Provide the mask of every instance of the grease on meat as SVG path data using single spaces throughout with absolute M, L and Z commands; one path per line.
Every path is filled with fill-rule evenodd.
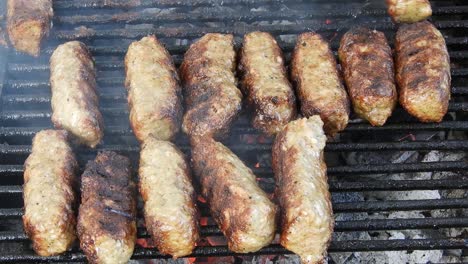
M 244 36 L 244 40 L 239 68 L 243 74 L 242 87 L 249 103 L 255 112 L 252 121 L 253 127 L 268 135 L 273 135 L 280 131 L 284 125 L 296 117 L 296 99 L 291 85 L 287 77 L 282 52 L 276 41 L 271 34 L 263 32 L 253 32 Z
M 139 189 L 144 202 L 144 212 L 146 227 L 158 249 L 161 253 L 172 255 L 174 258 L 186 256 L 191 254 L 199 237 L 198 214 L 195 198 L 196 194 L 192 185 L 191 180 L 190 167 L 186 160 L 184 155 L 172 143 L 155 139 L 151 137 L 144 142 L 140 155 L 139 180 Z
M 274 143 L 272 152 L 273 164 L 277 188 L 276 195 L 279 199 L 281 211 L 281 226 L 280 243 L 286 248 L 299 255 L 303 263 L 321 263 L 326 255 L 327 248 L 332 236 L 334 223 L 330 194 L 327 181 L 326 168 L 323 153 L 326 141 L 326 137 L 323 130 L 323 123 L 318 115 L 290 122 L 277 136 Z
M 56 128 L 64 129 L 68 131 L 76 137 L 78 141 L 93 148 L 102 140 L 103 134 L 103 123 L 102 116 L 99 110 L 99 105 L 96 86 L 95 66 L 91 55 L 85 44 L 77 41 L 71 41 L 57 47 L 53 53 L 50 60 L 50 78 L 52 97 L 51 96 L 52 116 L 52 121 Z
M 421 21 L 426 19 L 432 15 L 432 11 L 430 3 L 428 0 L 386 0 L 388 11 L 394 22 L 399 23 L 412 23 Z
M 367 120 L 374 126 L 382 126 L 392 113 L 397 101 L 397 95 L 394 77 L 394 67 L 391 49 L 388 44 L 385 35 L 381 32 L 363 27 L 355 27 L 350 30 L 342 37 L 338 53 L 344 73 L 344 77 L 353 108 L 357 115 Z
M 42 40 L 48 36 L 51 26 L 51 22 L 53 15 L 52 0 L 8 0 L 7 5 L 7 28 L 10 41 L 16 50 L 29 54 L 36 57 L 39 56 Z
M 401 105 L 411 114 L 423 122 L 441 122 L 447 111 L 450 98 L 450 85 L 451 81 L 450 64 L 450 60 L 444 38 L 440 32 L 430 23 L 426 21 L 417 23 L 401 25 L 396 34 L 396 78 L 398 83 L 400 94 L 399 100 Z
M 71 247 L 76 238 L 75 231 L 76 218 L 75 213 L 75 204 L 77 196 L 75 192 L 76 174 L 78 166 L 75 156 L 67 141 L 67 132 L 63 130 L 44 130 L 37 133 L 33 139 L 32 152 L 25 162 L 23 194 L 24 202 L 24 213 L 23 220 L 25 233 L 32 239 L 34 251 L 41 256 L 50 256 L 63 253 Z
M 341 81 L 337 67 L 335 58 L 327 42 L 318 33 L 304 33 L 299 36 L 293 53 L 291 65 L 292 66 L 291 75 L 294 82 L 295 82 L 302 113 L 306 118 L 315 115 L 320 115 L 324 123 L 324 129 L 327 134 L 332 136 L 336 133 L 346 128 L 349 119 L 350 105 L 348 96 Z
M 128 101 L 130 108 L 130 123 L 137 138 L 142 143 L 149 135 L 161 140 L 170 140 L 176 135 L 180 128 L 180 124 L 182 116 L 181 93 L 181 88 L 179 84 L 179 78 L 170 54 L 155 36 L 148 36 L 131 44 L 126 55 L 125 60 L 126 79 L 125 83 L 128 90 Z
M 90 263 L 103 264 L 112 264 L 127 263 L 132 255 L 136 239 L 136 188 L 134 183 L 131 178 L 130 159 L 110 151 L 99 152 L 94 161 L 89 161 L 82 176 L 81 195 L 81 204 L 79 210 L 77 229 L 80 240 L 80 245 Z
M 276 222 L 275 218 L 277 209 L 264 192 L 257 184 L 256 177 L 249 168 L 245 166 L 241 160 L 226 147 L 210 138 L 197 138 L 192 141 L 192 160 L 194 171 L 201 185 L 202 193 L 209 205 L 212 216 L 227 239 L 229 249 L 234 252 L 241 253 L 254 252 L 269 244 L 273 239 L 275 234 Z
M 191 136 L 209 136 L 218 138 L 226 135 L 229 130 L 231 124 L 240 112 L 242 103 L 242 96 L 241 92 L 237 87 L 237 81 L 235 76 L 236 56 L 232 35 L 209 33 L 190 46 L 184 57 L 183 63 L 180 68 L 180 72 L 183 83 L 185 101 L 187 109 L 183 118 L 182 128 L 185 133 Z

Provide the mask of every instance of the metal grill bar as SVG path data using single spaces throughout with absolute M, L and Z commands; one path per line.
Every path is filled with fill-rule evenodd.
M 468 199 L 433 199 L 429 200 L 411 200 L 379 201 L 352 202 L 342 203 L 333 203 L 333 210 L 335 213 L 350 212 L 370 212 L 393 211 L 429 210 L 440 209 L 451 209 L 468 208 Z M 23 208 L 11 208 L 3 209 L 0 209 L 0 218 L 17 218 L 23 215 Z
M 468 130 L 468 122 L 458 121 L 446 121 L 439 123 L 389 123 L 382 127 L 374 127 L 367 123 L 361 123 L 349 124 L 344 132 L 353 132 L 358 131 L 363 132 L 367 131 L 372 132 L 378 131 L 397 130 L 403 131 L 412 130 L 416 131 L 423 130 L 429 131 L 430 130 Z M 22 137 L 26 137 L 30 139 L 34 136 L 35 133 L 47 127 L 0 127 L 0 138 L 3 138 L 7 140 Z M 107 126 L 105 131 L 106 135 L 113 136 L 121 136 L 132 135 L 130 128 L 120 127 L 111 127 Z M 234 134 L 252 134 L 257 131 L 251 127 L 233 127 L 232 130 Z
M 26 89 L 38 89 L 36 88 L 48 89 L 50 86 L 48 80 L 33 81 L 15 80 L 10 80 L 5 84 L 9 90 Z M 124 78 L 120 72 L 117 76 L 111 77 L 98 77 L 97 81 L 100 87 L 123 87 L 124 82 Z M 452 69 L 451 73 L 453 77 L 464 77 L 468 76 L 468 68 L 455 68 L 457 69 Z M 123 69 L 123 63 L 112 63 L 107 66 L 111 69 L 119 68 Z M 42 68 L 44 67 L 48 68 L 48 66 L 44 65 L 38 67 Z
M 210 32 L 224 33 L 227 34 L 231 33 L 238 36 L 242 36 L 252 31 L 258 30 L 258 26 L 246 25 L 238 27 L 231 27 L 233 26 L 219 28 L 205 27 L 188 28 L 180 27 L 168 28 L 170 27 L 147 29 L 122 29 L 100 30 L 65 30 L 55 31 L 53 37 L 62 40 L 70 40 L 92 38 L 106 39 L 125 38 L 134 39 L 143 37 L 148 35 L 155 34 L 160 37 L 173 38 L 190 38 L 197 37 Z M 327 25 L 323 20 L 316 20 L 312 21 L 303 21 L 305 23 L 289 25 L 263 25 L 262 30 L 275 34 L 298 34 L 307 31 L 339 31 L 349 28 L 349 21 L 339 21 L 335 23 Z M 360 23 L 360 25 L 365 26 L 379 30 L 395 29 L 395 25 L 386 18 L 382 19 L 377 18 L 371 22 Z M 435 21 L 434 24 L 438 29 L 447 29 L 468 28 L 468 21 L 462 20 L 453 20 L 451 21 Z
M 124 55 L 128 49 L 126 47 L 118 46 L 95 46 L 92 42 L 88 47 L 94 55 L 98 56 L 105 55 Z M 468 37 L 456 37 L 448 36 L 446 39 L 446 43 L 448 46 L 452 46 L 468 45 Z M 188 49 L 188 44 L 181 44 L 176 46 L 169 43 L 167 43 L 166 46 L 173 56 L 173 57 L 177 57 L 176 54 L 182 54 Z M 283 42 L 279 39 L 278 42 L 281 46 L 284 51 L 291 51 L 294 47 L 295 43 Z M 43 54 L 48 56 L 52 54 L 55 49 L 55 45 L 51 47 L 48 47 L 43 50 Z M 330 45 L 336 50 L 338 47 L 338 39 L 334 38 L 336 39 Z M 23 54 L 13 50 L 9 52 L 11 52 L 14 56 L 20 56 Z M 458 51 L 450 51 L 450 54 L 456 54 Z M 164 42 L 167 39 L 163 38 L 159 39 Z M 389 39 L 389 43 L 392 43 L 393 39 Z
M 189 6 L 194 7 L 215 5 L 219 5 L 220 1 L 210 0 L 192 0 L 189 2 L 178 0 L 150 0 L 128 1 L 116 1 L 94 0 L 68 1 L 59 0 L 54 3 L 54 8 L 61 9 L 74 9 L 91 8 L 95 9 L 112 8 L 128 8 L 159 7 L 178 7 Z M 295 0 L 291 1 L 281 0 L 223 0 L 223 6 L 236 5 L 263 4 L 289 2 L 301 2 L 304 0 Z
M 396 150 L 400 151 L 423 150 L 460 150 L 458 151 L 468 150 L 468 140 L 449 140 L 445 141 L 428 141 L 396 142 L 363 143 L 328 143 L 324 151 L 333 152 L 360 151 L 377 151 Z M 18 154 L 25 155 L 29 154 L 31 150 L 31 146 L 25 145 L 14 145 L 10 146 L 0 146 L 0 155 L 16 155 Z M 258 152 L 271 151 L 271 144 L 263 144 L 241 145 L 235 144 L 233 145 L 227 144 L 228 147 L 234 151 L 256 151 Z M 98 150 L 110 150 L 128 152 L 139 152 L 138 146 L 120 145 L 108 145 L 97 149 Z M 186 145 L 180 148 L 187 151 L 191 148 L 187 145 Z
M 456 180 L 404 180 L 384 181 L 380 180 L 372 181 L 356 181 L 352 182 L 346 181 L 330 181 L 329 183 L 331 192 L 344 192 L 377 191 L 397 191 L 420 190 L 436 190 L 459 189 L 468 189 L 467 175 L 466 177 L 461 177 L 464 179 Z M 10 185 L 8 186 L 0 186 L 0 195 L 18 195 L 22 194 L 22 187 L 17 185 Z M 3 176 L 13 175 L 18 174 L 15 172 L 8 172 Z M 21 177 L 22 173 L 21 173 L 16 177 Z
M 180 13 L 160 14 L 156 15 L 137 12 L 121 14 L 118 13 L 114 14 L 83 15 L 63 16 L 56 19 L 58 23 L 73 25 L 94 25 L 121 22 L 128 24 L 155 23 L 160 22 L 181 22 L 188 23 L 193 22 L 240 21 L 244 21 L 248 22 L 261 20 L 262 21 L 299 19 L 309 19 L 319 17 L 355 17 L 357 13 L 361 16 L 371 15 L 376 16 L 387 16 L 387 10 L 380 8 L 367 8 L 363 9 L 362 3 L 349 4 L 345 6 L 339 3 L 322 5 L 321 8 L 301 10 L 285 9 L 280 12 L 263 11 L 241 14 L 238 12 L 230 10 L 225 10 L 221 13 L 218 9 L 207 8 L 191 14 L 185 13 Z M 433 15 L 464 14 L 468 13 L 468 6 L 461 6 L 437 7 L 433 7 Z
M 447 249 L 467 249 L 467 243 L 466 239 L 448 238 L 445 239 L 420 239 L 398 240 L 381 240 L 361 241 L 357 240 L 351 241 L 332 241 L 329 248 L 329 252 L 365 251 L 408 250 L 424 250 Z M 59 256 L 49 257 L 41 257 L 30 252 L 25 254 L 17 255 L 8 255 L 0 256 L 0 262 L 18 261 L 37 262 L 72 262 L 85 261 L 86 259 L 83 253 L 79 252 L 67 253 Z M 197 247 L 190 257 L 226 256 L 235 256 L 252 255 L 255 253 L 245 254 L 241 254 L 230 252 L 226 246 L 211 246 L 209 247 Z M 162 255 L 154 249 L 148 249 L 136 248 L 133 257 L 135 259 L 160 258 L 169 258 Z M 258 251 L 258 254 L 270 255 L 287 254 L 291 254 L 291 252 L 278 245 L 271 245 Z
M 47 110 L 40 110 L 36 111 L 28 110 L 24 110 L 20 111 L 3 111 L 0 116 L 0 121 L 5 122 L 18 120 L 19 121 L 25 121 L 37 119 L 49 119 L 51 116 L 51 111 Z M 115 116 L 124 117 L 128 116 L 128 110 L 120 108 L 101 108 L 101 112 L 105 115 L 110 116 Z M 448 111 L 452 112 L 468 112 L 468 103 L 450 102 Z
M 367 220 L 343 221 L 335 221 L 335 232 L 356 231 L 368 231 L 391 230 L 423 229 L 434 229 L 452 227 L 450 228 L 461 227 L 466 227 L 468 224 L 468 218 L 417 218 L 413 219 L 387 219 L 383 220 L 379 219 Z M 28 237 L 22 232 L 7 231 L 9 232 L 0 232 L 0 241 L 21 241 L 28 240 Z M 202 236 L 222 236 L 222 233 L 217 226 L 207 226 L 199 228 Z M 149 238 L 149 236 L 145 229 L 138 229 L 138 238 Z
M 459 239 L 418 240 L 391 240 L 355 241 L 333 242 L 331 243 L 329 251 L 333 252 L 354 251 L 383 251 L 386 247 L 390 250 L 413 250 L 436 249 L 451 249 L 464 248 L 465 241 Z M 0 256 L 0 262 L 8 262 L 12 260 L 34 262 L 67 262 L 86 261 L 85 256 L 81 253 L 68 253 L 58 256 L 46 258 L 31 253 L 22 255 L 12 255 Z M 239 256 L 243 254 L 234 254 L 228 250 L 226 246 L 218 246 L 214 247 L 202 247 L 196 248 L 192 256 L 195 257 L 222 256 L 234 255 Z M 133 259 L 158 258 L 163 258 L 163 256 L 153 249 L 147 249 L 137 248 L 134 253 Z M 272 245 L 259 251 L 260 254 L 274 255 L 275 254 L 289 254 L 292 253 L 277 245 Z

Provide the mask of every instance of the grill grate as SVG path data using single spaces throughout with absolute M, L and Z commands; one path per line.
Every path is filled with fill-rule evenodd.
M 39 257 L 31 250 L 29 241 L 20 227 L 22 212 L 22 177 L 24 160 L 31 151 L 31 139 L 37 131 L 50 127 L 50 99 L 48 58 L 58 44 L 69 40 L 80 39 L 89 46 L 96 60 L 101 108 L 105 118 L 106 127 L 104 143 L 99 149 L 115 150 L 133 157 L 138 156 L 138 145 L 129 128 L 124 84 L 123 57 L 130 42 L 148 34 L 156 34 L 172 54 L 176 64 L 180 64 L 183 54 L 193 40 L 208 32 L 234 33 L 238 45 L 243 34 L 255 30 L 269 31 L 277 37 L 288 61 L 295 42 L 295 34 L 313 30 L 325 35 L 335 52 L 342 34 L 353 25 L 365 25 L 385 32 L 391 44 L 396 30 L 380 1 L 352 0 L 348 1 L 328 0 L 307 1 L 299 0 L 197 0 L 190 1 L 152 0 L 126 1 L 122 0 L 54 0 L 54 30 L 39 59 L 33 59 L 12 50 L 0 49 L 0 262 L 82 262 L 86 258 L 77 248 L 59 257 Z M 431 1 L 434 13 L 432 20 L 445 36 L 451 58 L 453 82 L 452 97 L 449 107 L 450 114 L 439 124 L 422 124 L 410 117 L 399 108 L 384 127 L 373 127 L 355 117 L 337 141 L 329 143 L 326 148 L 330 189 L 334 195 L 361 192 L 433 190 L 468 190 L 468 160 L 400 163 L 383 162 L 353 165 L 347 163 L 344 157 L 353 153 L 367 152 L 378 155 L 389 153 L 410 152 L 427 153 L 434 150 L 444 152 L 468 151 L 467 133 L 468 129 L 468 62 L 468 5 L 462 1 Z M 225 142 L 258 175 L 260 186 L 269 192 L 273 192 L 272 173 L 269 163 L 272 139 L 260 137 L 250 126 L 247 115 L 243 114 L 233 127 L 230 138 Z M 409 217 L 396 219 L 339 220 L 336 224 L 336 232 L 342 233 L 372 231 L 468 228 L 468 217 L 437 217 L 415 218 Z M 444 209 L 468 209 L 468 198 L 447 198 L 440 199 L 377 201 L 338 201 L 333 204 L 335 214 L 374 213 L 404 211 L 424 211 Z M 434 239 L 362 240 L 332 241 L 329 252 L 454 249 L 468 249 L 466 238 L 438 237 Z M 455 172 L 461 175 L 451 179 L 422 179 L 386 180 L 378 176 L 391 173 L 420 173 L 425 172 Z M 230 253 L 225 246 L 199 246 L 193 253 L 194 257 L 243 255 Z M 165 258 L 154 249 L 137 247 L 133 259 Z M 252 255 L 274 255 L 291 253 L 274 243 Z M 222 235 L 216 226 L 204 226 L 201 230 L 203 237 Z M 81 164 L 95 155 L 95 151 L 77 149 Z M 184 152 L 189 153 L 188 139 L 181 135 L 175 141 Z M 407 137 L 431 132 L 433 139 Z M 141 225 L 137 233 L 141 239 L 149 236 Z M 200 204 L 202 216 L 209 216 L 206 204 Z M 10 249 L 13 244 L 18 248 Z

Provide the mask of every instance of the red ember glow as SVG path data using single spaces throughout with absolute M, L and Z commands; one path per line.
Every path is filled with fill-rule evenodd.
M 202 203 L 206 203 L 206 199 L 205 199 L 200 195 L 199 194 L 197 198 L 198 200 L 198 201 Z
M 137 245 L 138 245 L 144 248 L 150 248 L 154 247 L 154 246 L 151 239 L 147 238 L 138 238 L 136 241 Z

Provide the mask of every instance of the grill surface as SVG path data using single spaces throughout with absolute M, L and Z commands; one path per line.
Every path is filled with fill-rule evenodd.
M 238 45 L 243 34 L 255 30 L 269 31 L 276 36 L 286 55 L 287 61 L 295 42 L 294 34 L 312 30 L 317 31 L 327 38 L 336 52 L 341 35 L 353 25 L 364 25 L 384 31 L 392 44 L 395 30 L 381 1 L 334 1 L 268 0 L 200 0 L 188 1 L 154 0 L 125 1 L 120 0 L 55 0 L 54 4 L 55 14 L 52 34 L 39 59 L 33 59 L 11 50 L 0 48 L 0 250 L 0 262 L 84 261 L 86 257 L 77 249 L 60 256 L 46 258 L 35 255 L 25 234 L 20 228 L 22 210 L 22 183 L 23 163 L 31 149 L 31 139 L 37 131 L 50 127 L 50 100 L 48 60 L 57 44 L 78 38 L 88 44 L 96 60 L 101 107 L 106 125 L 104 143 L 99 149 L 115 150 L 134 158 L 138 156 L 138 145 L 129 128 L 124 85 L 123 58 L 129 43 L 148 34 L 156 34 L 166 45 L 178 66 L 184 52 L 193 40 L 208 32 L 234 33 Z M 449 108 L 450 113 L 440 124 L 424 124 L 416 121 L 398 108 L 384 127 L 373 127 L 355 117 L 337 141 L 327 144 L 326 155 L 329 162 L 330 188 L 333 193 L 393 191 L 468 189 L 468 160 L 452 161 L 401 163 L 386 163 L 348 165 L 342 156 L 354 152 L 386 153 L 401 151 L 417 151 L 426 153 L 432 150 L 449 151 L 467 151 L 468 111 L 468 63 L 468 5 L 462 1 L 431 1 L 434 13 L 432 20 L 445 36 L 451 57 L 453 81 L 452 97 Z M 272 192 L 270 161 L 271 139 L 261 137 L 250 127 L 247 114 L 243 114 L 233 127 L 231 135 L 225 142 L 254 172 L 265 190 Z M 360 251 L 455 249 L 467 249 L 466 238 L 441 237 L 434 239 L 332 241 L 329 252 Z M 454 217 L 434 218 L 419 218 L 337 221 L 336 232 L 453 228 L 468 228 L 468 217 Z M 468 199 L 464 198 L 449 199 L 337 202 L 333 205 L 335 213 L 379 212 L 468 208 Z M 422 180 L 381 180 L 371 178 L 386 173 L 434 172 L 438 171 L 462 172 L 459 178 L 451 180 L 438 179 Z M 195 250 L 193 256 L 215 256 L 238 255 L 228 251 L 226 246 L 201 246 Z M 133 259 L 164 258 L 154 249 L 137 247 Z M 289 253 L 278 245 L 271 245 L 254 254 L 272 255 Z M 222 235 L 216 226 L 204 226 L 201 230 L 203 237 Z M 96 152 L 79 148 L 77 152 L 81 163 L 93 158 Z M 429 132 L 438 133 L 432 140 L 411 139 L 411 135 Z M 177 145 L 185 152 L 189 154 L 188 139 L 181 135 L 176 140 Z M 141 239 L 149 236 L 141 226 L 138 233 Z M 206 205 L 200 204 L 202 215 L 208 216 Z

